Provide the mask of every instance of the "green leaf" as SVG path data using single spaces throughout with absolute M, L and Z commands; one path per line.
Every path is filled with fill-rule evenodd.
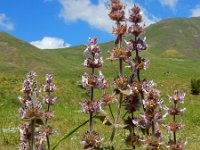
M 113 124 L 110 122 L 112 121 L 108 120 L 107 116 L 106 116 L 102 115 L 104 116 L 95 116 L 92 118 L 98 119 L 105 125 L 109 126 Z
M 88 120 L 84 122 L 80 125 L 67 134 L 62 138 L 58 141 L 58 143 L 51 149 L 53 150 L 57 149 L 56 148 L 61 142 L 69 137 L 80 128 L 89 122 L 89 120 Z
M 37 119 L 35 120 L 36 124 L 40 125 L 44 125 L 44 123 L 42 119 Z

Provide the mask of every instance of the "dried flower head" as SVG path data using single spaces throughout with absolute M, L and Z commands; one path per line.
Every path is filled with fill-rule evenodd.
M 184 93 L 180 93 L 178 92 L 180 91 L 176 90 L 175 89 L 174 94 L 172 97 L 168 95 L 169 99 L 169 101 L 173 101 L 175 103 L 184 103 L 184 98 L 186 94 Z
M 161 122 L 162 121 L 164 117 L 163 118 L 162 112 L 156 112 L 155 111 L 153 120 L 156 122 Z
M 133 124 L 139 128 L 140 130 L 147 129 L 151 127 L 151 122 L 147 119 L 145 115 L 140 115 L 138 118 L 134 119 L 133 120 Z
M 129 112 L 127 113 L 132 113 L 139 109 L 140 105 L 140 100 L 138 94 L 133 94 L 129 96 L 126 96 L 125 101 L 125 105 L 124 103 L 125 109 Z
M 127 25 L 125 24 L 126 25 L 120 24 L 119 23 L 115 29 L 113 26 L 113 29 L 112 34 L 116 34 L 120 36 L 122 36 L 126 34 L 127 32 Z
M 135 81 L 136 80 L 132 81 L 131 85 L 130 83 L 132 90 L 132 92 L 136 94 L 137 94 L 142 91 L 142 86 L 141 82 Z
M 160 97 L 160 92 L 158 90 L 152 89 L 152 90 L 146 93 L 145 92 L 145 97 L 143 101 L 144 108 L 151 111 L 156 110 L 156 108 L 162 108 L 162 104 L 163 102 Z
M 108 59 L 112 61 L 115 60 L 121 59 L 125 61 L 126 60 L 131 56 L 131 53 L 125 49 L 121 47 L 117 47 L 115 48 L 110 52 L 109 53 L 110 55 Z
M 82 107 L 82 112 L 85 113 L 91 113 L 96 114 L 101 111 L 103 111 L 102 108 L 102 102 L 98 101 L 93 101 L 87 100 L 84 102 L 80 103 L 80 104 Z
M 83 73 L 85 74 L 82 76 L 82 84 L 83 88 L 87 88 L 96 87 L 98 84 L 98 77 L 94 75 L 88 75 L 87 73 Z
M 88 130 L 83 136 L 82 140 L 82 144 L 84 144 L 84 149 L 93 150 L 91 149 L 96 149 L 100 148 L 101 143 L 103 139 L 104 138 L 101 138 L 97 132 L 93 131 L 90 133 Z
M 168 125 L 164 125 L 165 128 L 166 126 L 168 133 L 173 132 L 175 132 L 183 127 L 183 124 L 179 123 L 175 121 L 168 123 Z
M 48 125 L 46 126 L 41 129 L 41 133 L 42 133 L 46 135 L 52 135 L 54 132 L 53 128 L 50 126 Z
M 147 148 L 147 149 L 152 150 L 160 150 L 164 143 L 160 140 L 162 139 L 153 136 L 149 136 L 144 139 L 144 143 Z
M 101 99 L 102 103 L 102 104 L 107 105 L 108 105 L 112 103 L 117 100 L 115 96 L 107 94 L 104 94 Z
M 134 5 L 135 6 L 131 9 L 130 14 L 129 21 L 135 23 L 136 24 L 142 22 L 142 17 L 140 13 L 140 8 L 138 6 Z
M 149 60 L 142 59 L 138 60 L 134 59 L 129 61 L 129 66 L 126 66 L 132 70 L 132 72 L 136 73 L 137 70 L 143 70 L 141 69 L 146 70 L 147 70 L 147 68 L 150 62 Z
M 164 108 L 166 112 L 165 116 L 166 115 L 169 114 L 174 116 L 175 115 L 182 115 L 183 113 L 186 109 L 187 108 L 180 109 L 182 108 L 177 108 L 171 107 L 167 108 L 169 107 L 164 107 Z
M 169 144 L 171 145 L 167 146 L 172 150 L 184 150 L 187 143 L 187 142 L 183 140 L 179 140 L 179 141 L 175 143 L 173 142 Z
M 135 135 L 129 135 L 125 140 L 125 144 L 129 147 L 135 148 L 137 146 L 141 146 L 142 144 L 142 140 L 139 136 L 134 134 Z
M 129 81 L 128 77 L 124 76 L 119 76 L 114 79 L 114 84 L 113 82 L 115 89 L 121 90 L 119 91 L 123 91 L 129 89 L 130 89 Z
M 143 31 L 143 27 L 142 27 L 139 25 L 133 25 L 129 27 L 128 32 L 134 35 L 135 36 L 139 36 Z
M 112 20 L 119 22 L 120 21 L 124 21 L 125 19 L 125 12 L 123 11 L 124 5 L 119 1 L 121 0 L 111 0 L 110 9 L 109 7 L 110 11 L 109 16 Z

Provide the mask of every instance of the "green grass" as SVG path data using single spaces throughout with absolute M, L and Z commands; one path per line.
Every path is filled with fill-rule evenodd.
M 45 73 L 53 73 L 55 77 L 55 81 L 58 88 L 55 94 L 58 98 L 56 106 L 51 109 L 55 112 L 55 118 L 49 122 L 55 129 L 55 133 L 51 138 L 52 146 L 56 144 L 62 137 L 87 119 L 88 115 L 82 114 L 79 103 L 85 100 L 87 96 L 87 92 L 78 86 L 81 80 L 82 75 L 87 69 L 82 67 L 83 59 L 82 54 L 84 49 L 83 45 L 66 49 L 50 50 L 40 50 L 24 42 L 5 33 L 0 33 L 0 149 L 4 149 L 9 150 L 18 149 L 19 142 L 19 133 L 18 128 L 22 122 L 19 117 L 18 112 L 20 105 L 17 99 L 18 96 L 21 95 L 20 90 L 25 73 L 32 70 L 36 71 L 40 78 L 40 82 L 44 82 Z M 199 78 L 200 74 L 200 53 L 196 36 L 200 33 L 200 18 L 193 18 L 189 19 L 171 19 L 162 21 L 147 28 L 146 35 L 148 39 L 149 49 L 141 54 L 142 57 L 150 59 L 151 63 L 147 71 L 142 73 L 142 78 L 146 78 L 149 80 L 154 80 L 157 84 L 157 88 L 162 92 L 162 97 L 168 106 L 167 98 L 166 94 L 172 94 L 173 90 L 177 88 L 186 92 L 185 104 L 182 106 L 187 108 L 185 114 L 178 118 L 185 123 L 185 128 L 178 133 L 178 137 L 188 140 L 187 149 L 198 150 L 200 139 L 199 135 L 200 129 L 200 109 L 200 95 L 190 95 L 190 80 L 193 78 Z M 107 60 L 107 51 L 112 50 L 114 43 L 111 42 L 100 45 L 105 62 L 102 70 L 111 86 L 114 77 L 118 75 L 118 62 L 111 62 Z M 89 127 L 86 125 L 67 140 L 63 141 L 57 148 L 61 150 L 66 149 L 70 149 L 78 150 L 83 148 L 80 142 L 82 135 Z M 108 140 L 111 133 L 111 127 L 104 126 L 96 119 L 94 127 L 104 138 L 104 144 L 108 144 Z M 127 148 L 124 145 L 124 132 L 119 129 L 115 143 L 118 149 Z M 95 90 L 95 95 L 96 99 L 100 98 L 103 92 Z M 125 72 L 127 75 L 131 73 L 127 68 Z M 108 91 L 111 91 L 113 87 L 109 86 Z M 181 55 L 181 57 L 174 57 L 174 55 Z M 166 135 L 166 131 L 162 128 L 164 134 Z M 14 132 L 9 130 L 14 128 Z M 163 55 L 167 51 L 167 55 Z M 168 50 L 173 50 L 172 52 Z

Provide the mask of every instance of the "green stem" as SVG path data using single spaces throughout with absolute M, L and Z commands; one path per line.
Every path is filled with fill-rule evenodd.
M 110 103 L 108 106 L 109 106 L 109 109 L 113 119 L 115 120 L 112 110 Z

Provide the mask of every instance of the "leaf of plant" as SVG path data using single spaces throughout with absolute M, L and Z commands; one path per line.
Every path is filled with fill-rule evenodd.
M 44 123 L 42 119 L 37 119 L 35 120 L 36 124 L 40 125 L 44 125 Z
M 95 116 L 92 118 L 98 119 L 105 125 L 109 126 L 113 124 L 110 122 L 112 121 L 108 120 L 107 116 L 106 116 L 102 115 L 104 116 Z
M 88 120 L 84 122 L 80 125 L 67 134 L 62 138 L 58 141 L 58 143 L 51 149 L 53 150 L 57 149 L 56 148 L 61 142 L 69 137 L 71 136 L 69 135 L 71 135 L 75 132 L 80 128 L 89 122 L 89 120 Z

